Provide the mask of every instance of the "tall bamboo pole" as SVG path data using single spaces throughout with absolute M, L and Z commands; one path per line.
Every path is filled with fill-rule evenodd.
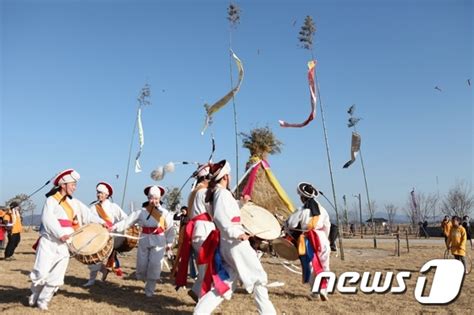
M 229 30 L 229 59 L 230 77 L 230 81 L 231 89 L 234 89 L 233 82 L 233 76 L 232 53 L 232 29 L 239 20 L 240 19 L 238 6 L 237 7 L 230 2 L 228 10 Z M 238 187 L 239 179 L 239 169 L 238 138 L 237 115 L 235 99 L 235 95 L 232 95 L 233 115 L 234 122 L 235 144 L 235 152 L 236 160 L 235 167 L 236 187 Z M 239 195 L 239 191 L 237 188 L 236 193 L 238 199 Z
M 366 193 L 367 201 L 369 210 L 371 217 L 371 221 L 373 234 L 373 238 L 374 248 L 377 248 L 377 244 L 375 227 L 374 220 L 374 214 L 372 210 L 371 200 L 370 199 L 368 186 L 366 173 L 363 159 L 362 150 L 363 149 L 359 148 L 359 153 L 364 180 Z M 357 131 L 355 124 L 354 123 L 353 128 L 354 132 L 358 132 Z

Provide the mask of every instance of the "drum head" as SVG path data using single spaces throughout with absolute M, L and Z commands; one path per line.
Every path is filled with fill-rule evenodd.
M 274 240 L 273 239 L 272 245 L 273 249 L 278 256 L 291 261 L 297 260 L 299 256 L 298 257 L 298 252 L 295 246 L 288 240 L 284 238 L 279 238 Z
M 94 223 L 83 226 L 74 233 L 76 234 L 71 237 L 71 242 L 69 245 L 71 251 L 76 254 L 83 255 L 91 255 L 96 253 L 106 246 L 109 240 L 110 236 L 106 228 L 97 223 Z
M 257 237 L 262 239 L 269 240 L 273 240 L 279 237 L 281 233 L 281 228 L 279 223 L 272 213 L 263 208 L 256 205 L 248 201 L 241 209 L 241 220 L 243 226 L 251 233 Z

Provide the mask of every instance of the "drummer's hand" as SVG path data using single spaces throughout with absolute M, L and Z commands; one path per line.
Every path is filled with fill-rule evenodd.
M 101 225 L 106 228 L 108 231 L 112 231 L 113 229 L 113 224 L 109 223 L 110 222 L 106 222 Z
M 67 234 L 62 236 L 61 235 L 60 239 L 62 242 L 66 242 L 70 237 L 71 236 Z
M 242 241 L 245 241 L 249 239 L 250 237 L 249 235 L 244 233 L 244 234 L 239 235 L 238 239 Z
M 240 198 L 242 205 L 246 204 L 251 198 L 249 195 L 245 195 Z

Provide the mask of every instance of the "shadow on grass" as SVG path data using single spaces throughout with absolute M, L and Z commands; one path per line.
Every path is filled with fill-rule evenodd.
M 13 286 L 0 284 L 0 304 L 19 303 L 25 306 L 28 306 L 28 297 L 31 293 L 31 292 L 28 288 L 22 289 L 17 288 Z
M 178 307 L 187 307 L 194 308 L 194 304 L 190 297 L 188 302 L 181 299 L 178 296 L 174 297 L 173 293 L 160 291 L 160 283 L 157 284 L 157 289 L 154 296 L 150 298 L 144 295 L 144 282 L 135 282 L 140 285 L 122 285 L 111 282 L 105 282 L 97 281 L 96 284 L 83 292 L 73 292 L 69 291 L 63 285 L 58 292 L 58 295 L 82 300 L 93 301 L 99 303 L 105 303 L 122 308 L 126 308 L 132 311 L 140 311 L 148 313 L 183 314 L 187 314 L 192 312 L 179 311 L 175 309 Z M 28 288 L 22 289 L 9 285 L 2 284 L 0 287 L 0 300 L 2 304 L 15 303 L 20 303 L 26 307 L 28 304 L 27 297 L 32 293 Z M 64 280 L 66 284 L 80 289 L 84 283 L 84 279 L 70 275 L 66 275 Z M 17 271 L 24 275 L 29 275 L 30 270 L 16 269 L 12 271 Z M 165 272 L 162 283 L 168 283 L 172 281 Z
M 144 295 L 144 285 L 121 285 L 111 282 L 103 283 L 97 280 L 96 285 L 89 288 L 87 292 L 71 292 L 63 289 L 59 292 L 66 297 L 92 301 L 100 303 L 102 302 L 120 307 L 127 308 L 131 311 L 140 311 L 148 313 L 158 313 L 163 312 L 167 314 L 183 314 L 188 312 L 181 311 L 177 311 L 175 307 L 186 306 L 192 307 L 195 305 L 191 301 L 188 303 L 170 295 L 169 293 L 164 294 L 160 289 L 159 283 L 154 296 L 150 298 Z M 71 276 L 65 276 L 65 282 L 72 286 L 80 286 L 84 283 L 84 279 Z

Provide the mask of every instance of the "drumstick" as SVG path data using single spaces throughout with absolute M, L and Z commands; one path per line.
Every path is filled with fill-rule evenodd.
M 271 231 L 272 230 L 266 229 L 268 230 L 261 231 L 257 233 L 253 233 L 248 230 L 247 228 L 243 227 L 246 232 L 247 233 L 251 236 L 256 236 L 263 233 Z

